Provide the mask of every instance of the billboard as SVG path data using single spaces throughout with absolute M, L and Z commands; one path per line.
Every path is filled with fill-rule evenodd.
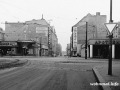
M 44 36 L 48 36 L 48 27 L 36 27 L 36 33 L 41 33 L 46 35 Z

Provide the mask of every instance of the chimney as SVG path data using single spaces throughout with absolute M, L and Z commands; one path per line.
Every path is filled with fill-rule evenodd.
M 96 12 L 96 15 L 100 15 L 100 12 Z

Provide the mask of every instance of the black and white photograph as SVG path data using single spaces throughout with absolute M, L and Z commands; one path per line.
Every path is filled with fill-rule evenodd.
M 0 0 L 0 90 L 120 90 L 120 0 Z

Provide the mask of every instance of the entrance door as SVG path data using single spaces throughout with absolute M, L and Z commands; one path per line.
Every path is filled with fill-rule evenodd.
M 120 59 L 120 45 L 115 45 L 115 59 Z

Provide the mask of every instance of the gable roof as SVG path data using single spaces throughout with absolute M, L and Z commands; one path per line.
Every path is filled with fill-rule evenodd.
M 84 19 L 87 19 L 87 17 L 91 17 L 92 15 L 89 13 L 81 19 L 78 23 L 73 26 L 74 27 L 80 26 L 82 23 L 84 26 L 85 21 L 89 21 Z

